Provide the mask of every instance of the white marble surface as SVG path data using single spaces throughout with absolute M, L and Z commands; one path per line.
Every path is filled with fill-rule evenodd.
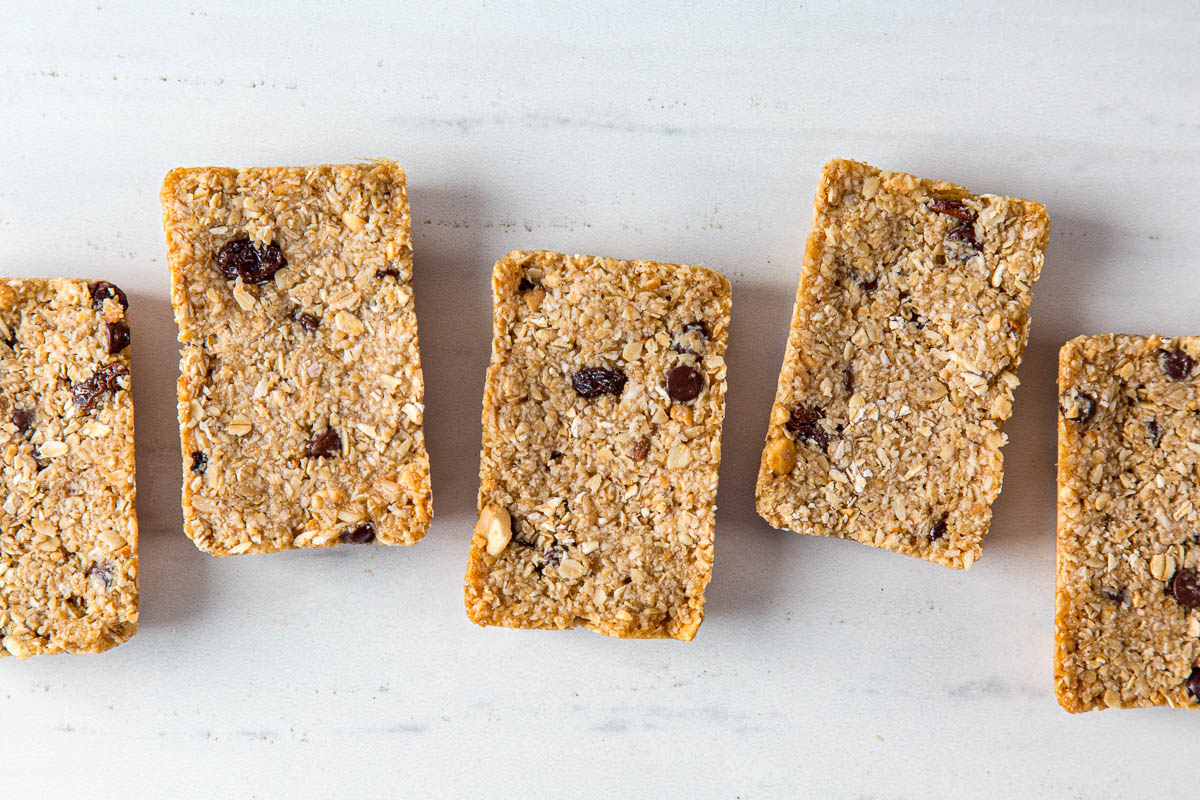
M 0 271 L 7 275 L 108 277 L 129 291 L 134 332 L 143 598 L 141 633 L 107 655 L 0 661 L 0 779 L 7 797 L 1012 797 L 1173 797 L 1191 794 L 1197 715 L 1161 710 L 1066 715 L 1052 699 L 1055 350 L 1073 334 L 1104 331 L 1197 333 L 1200 178 L 1200 15 L 1194 2 L 1136 3 L 848 3 L 566 3 L 2 2 L 0 6 Z M 365 548 L 211 560 L 181 534 L 174 399 L 176 352 L 157 196 L 162 175 L 174 165 L 317 163 L 383 155 L 409 170 L 437 517 L 429 537 L 411 549 Z M 590 633 L 481 630 L 465 620 L 460 592 L 476 488 L 478 409 L 489 345 L 488 271 L 494 258 L 517 246 L 693 262 L 724 270 L 736 287 L 716 558 L 706 621 L 695 643 L 610 640 Z M 819 167 L 835 155 L 1046 202 L 1054 227 L 1006 452 L 1007 477 L 983 560 L 966 575 L 848 542 L 774 532 L 754 516 L 751 493 Z

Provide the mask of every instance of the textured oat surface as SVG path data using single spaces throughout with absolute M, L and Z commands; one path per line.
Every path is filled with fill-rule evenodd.
M 411 284 L 412 260 L 409 212 L 403 170 L 394 163 L 382 161 L 355 165 L 256 169 L 180 169 L 168 174 L 162 193 L 175 314 L 182 346 L 178 412 L 182 437 L 185 531 L 200 548 L 217 556 L 373 540 L 388 544 L 412 544 L 425 534 L 432 516 L 428 460 L 423 438 L 423 387 Z M 225 277 L 216 260 L 223 247 L 244 238 L 257 248 L 276 246 L 287 265 L 262 283 Z
M 791 326 L 756 489 L 757 512 L 772 526 L 799 532 L 847 538 L 957 568 L 968 568 L 979 558 L 1002 477 L 1003 422 L 1010 416 L 1019 363 L 1028 335 L 1031 288 L 1041 269 L 1050 224 L 1043 205 L 1023 200 L 970 193 L 958 186 L 879 170 L 857 162 L 840 160 L 827 163 L 820 181 Z
M 5 454 L 0 472 L 4 495 L 0 511 L 0 656 L 100 652 L 121 643 L 136 633 L 138 617 L 138 535 L 135 508 L 134 431 L 125 297 L 101 284 L 75 280 L 30 280 L 0 279 L 0 440 Z
M 479 506 L 481 514 L 472 542 L 465 592 L 468 615 L 477 623 L 533 628 L 564 628 L 581 625 L 611 636 L 692 638 L 703 618 L 704 590 L 711 576 L 715 507 L 726 372 L 724 360 L 731 301 L 729 284 L 719 273 L 697 267 L 518 250 L 497 263 L 493 276 L 494 338 L 484 397 Z M 585 397 L 575 390 L 574 375 L 582 369 L 619 370 L 627 379 L 619 393 Z M 668 395 L 666 375 L 684 365 L 704 376 L 699 396 L 683 403 Z
M 1165 339 L 1155 336 L 1100 335 L 1073 339 L 1062 348 L 1059 359 L 1058 484 L 1058 523 L 1055 686 L 1059 702 L 1071 712 L 1111 707 L 1196 705 L 1187 683 L 1200 655 L 1200 610 L 1178 602 L 1170 586 L 1178 571 L 1200 567 L 1200 483 L 1200 371 L 1190 365 L 1200 356 L 1200 337 Z M 1171 375 L 1163 365 L 1171 353 L 1187 354 Z

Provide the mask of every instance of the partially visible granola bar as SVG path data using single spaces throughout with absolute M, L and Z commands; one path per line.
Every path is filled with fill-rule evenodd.
M 693 638 L 703 618 L 704 590 L 711 576 L 716 488 L 726 382 L 725 353 L 731 299 L 728 281 L 716 272 L 698 267 L 515 250 L 496 264 L 493 276 L 495 338 L 485 386 L 478 523 L 472 540 L 465 592 L 468 615 L 478 624 L 550 629 L 583 626 L 611 636 Z
M 183 499 L 185 532 L 202 549 L 216 556 L 352 543 L 412 544 L 425 534 L 432 515 L 428 460 L 423 437 L 423 385 L 411 283 L 412 253 L 405 176 L 398 164 L 380 161 L 361 164 L 291 168 L 179 169 L 167 175 L 162 194 L 174 306 L 182 352 L 178 390 L 184 478 Z
M 836 159 L 825 166 L 816 196 L 814 221 L 806 249 L 786 351 L 771 416 L 756 489 L 757 511 L 772 527 L 850 539 L 957 568 L 968 568 L 980 557 L 993 503 L 1002 485 L 1002 423 L 1010 416 L 1019 362 L 1027 341 L 1032 286 L 1041 271 L 1050 223 L 1043 205 L 1020 199 L 974 194 L 953 184 L 879 170 L 861 163 Z
M 134 433 L 126 295 L 111 283 L 64 279 L 44 280 L 0 279 L 0 434 L 4 455 L 0 473 L 0 656 L 102 652 L 123 642 L 136 633 L 138 617 L 138 532 L 135 511 Z
M 1072 339 L 1059 354 L 1058 503 L 1055 688 L 1060 704 L 1069 711 L 1162 705 L 1195 707 L 1200 696 L 1200 368 L 1200 337 L 1167 338 L 1109 334 Z

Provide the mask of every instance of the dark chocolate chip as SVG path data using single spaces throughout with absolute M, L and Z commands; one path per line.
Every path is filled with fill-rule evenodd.
M 535 286 L 535 284 L 527 278 L 522 277 L 518 284 L 518 290 L 521 292 L 532 290 Z
M 649 439 L 643 438 L 638 441 L 634 446 L 632 452 L 633 457 L 638 460 L 643 460 L 648 456 L 650 449 L 650 443 Z
M 32 413 L 21 408 L 17 408 L 12 411 L 11 419 L 12 423 L 16 426 L 19 432 L 24 433 L 28 431 L 32 425 Z
M 1106 589 L 1101 590 L 1101 594 L 1111 602 L 1121 606 L 1125 600 L 1125 592 L 1124 588 L 1118 588 L 1114 590 Z
M 292 313 L 292 319 L 299 323 L 302 328 L 311 333 L 318 329 L 320 322 L 319 318 L 312 314 L 303 312 L 298 308 Z
M 112 298 L 117 300 L 123 308 L 128 309 L 128 303 L 127 297 L 124 292 L 115 285 L 106 281 L 99 281 L 89 284 L 89 290 L 92 301 L 92 308 L 101 310 L 104 300 Z
M 1173 381 L 1181 381 L 1189 375 L 1194 365 L 1194 359 L 1181 349 L 1176 348 L 1169 351 L 1164 349 L 1159 351 L 1161 364 L 1168 377 Z
M 130 344 L 130 331 L 129 327 L 124 321 L 112 323 L 106 323 L 107 337 L 107 346 L 109 354 L 116 354 L 122 350 Z
M 1188 608 L 1200 607 L 1200 572 L 1193 568 L 1187 567 L 1177 570 L 1170 583 L 1170 592 L 1180 604 Z
M 667 375 L 666 384 L 668 395 L 677 402 L 688 402 L 696 398 L 702 390 L 705 382 L 702 374 L 690 366 L 681 365 L 672 369 Z
M 1200 700 L 1200 668 L 1193 668 L 1187 679 L 1187 687 L 1191 695 L 1198 700 Z
M 276 272 L 288 264 L 277 244 L 272 242 L 261 246 L 254 245 L 249 238 L 241 238 L 225 243 L 217 254 L 217 265 L 224 277 L 229 280 L 234 280 L 240 276 L 246 284 L 260 284 L 271 280 Z
M 376 277 L 382 278 L 385 277 L 393 277 L 399 279 L 400 275 L 399 269 L 395 267 L 387 267 L 376 270 Z
M 601 367 L 588 367 L 575 372 L 572 377 L 572 385 L 577 394 L 585 398 L 591 399 L 604 394 L 611 394 L 619 396 L 622 392 L 627 382 L 627 376 L 620 369 L 609 369 Z
M 191 454 L 192 460 L 191 470 L 199 474 L 204 474 L 207 468 L 208 460 L 206 454 L 200 451 L 196 451 Z
M 124 365 L 117 363 L 111 363 L 96 370 L 91 378 L 74 384 L 72 391 L 74 404 L 82 411 L 88 411 L 92 409 L 103 395 L 108 392 L 114 392 L 121 388 L 118 379 L 129 374 L 128 370 Z
M 351 544 L 368 544 L 374 541 L 375 537 L 375 530 L 373 524 L 369 523 L 363 523 L 350 530 L 342 533 L 339 538 L 342 543 Z
M 85 572 L 85 578 L 95 578 L 103 582 L 106 589 L 111 589 L 114 575 L 114 566 L 107 562 L 93 562 Z
M 815 444 L 824 451 L 827 447 L 830 436 L 817 422 L 824 417 L 824 411 L 817 407 L 807 404 L 800 404 L 792 412 L 789 418 L 785 423 L 785 429 L 797 434 L 801 438 Z
M 524 538 L 521 534 L 521 530 L 519 522 L 515 517 L 510 519 L 512 542 L 524 547 L 531 548 L 536 547 L 536 542 L 532 540 Z
M 958 200 L 948 199 L 933 199 L 930 204 L 930 209 L 936 213 L 952 216 L 964 221 L 973 222 L 976 217 L 976 212 Z
M 842 386 L 846 394 L 849 395 L 853 394 L 854 386 L 854 377 L 852 368 L 848 365 L 844 369 L 842 377 Z
M 308 447 L 307 454 L 311 457 L 325 457 L 340 454 L 341 441 L 337 430 L 330 427 L 314 437 Z
M 926 535 L 927 540 L 931 542 L 939 540 L 946 534 L 948 514 L 944 512 L 939 518 L 934 521 Z
M 878 288 L 879 280 L 877 276 L 866 278 L 855 271 L 854 275 L 857 282 L 863 291 L 869 293 L 874 291 Z
M 1156 420 L 1152 419 L 1145 423 L 1147 435 L 1150 440 L 1153 447 L 1158 448 L 1162 439 L 1163 433 Z
M 1068 420 L 1083 424 L 1091 419 L 1097 409 L 1097 400 L 1094 394 L 1073 388 L 1062 395 L 1059 400 L 1058 407 L 1061 415 Z
M 543 557 L 547 565 L 557 567 L 561 562 L 565 554 L 562 548 L 556 545 L 555 545 L 548 548 Z
M 706 340 L 710 335 L 706 322 L 701 320 L 697 320 L 685 324 L 682 329 L 684 333 L 695 332 L 699 332 Z

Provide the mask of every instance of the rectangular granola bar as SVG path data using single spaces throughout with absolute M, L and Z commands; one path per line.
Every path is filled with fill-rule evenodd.
M 726 381 L 725 352 L 731 300 L 729 282 L 716 272 L 699 267 L 516 250 L 497 263 L 493 274 L 494 340 L 485 388 L 478 523 L 473 536 L 465 585 L 467 615 L 479 625 L 558 629 L 580 625 L 611 636 L 693 638 L 703 618 L 704 591 L 712 571 L 715 501 Z
M 136 633 L 138 617 L 138 534 L 135 506 L 134 428 L 126 296 L 111 283 L 65 279 L 43 280 L 0 279 L 0 434 L 4 455 L 0 476 L 4 500 L 0 506 L 0 656 L 102 652 L 123 642 Z
M 1002 477 L 1002 425 L 1011 412 L 1017 369 L 1028 335 L 1031 288 L 1042 267 L 1050 225 L 1044 206 L 1030 201 L 971 193 L 953 184 L 884 171 L 853 161 L 835 160 L 824 167 L 815 201 L 814 221 L 805 252 L 789 338 L 771 416 L 756 489 L 757 512 L 775 528 L 850 539 L 957 568 L 968 568 L 979 558 Z
M 174 308 L 182 350 L 178 393 L 184 476 L 183 501 L 185 531 L 199 548 L 217 556 L 352 543 L 413 544 L 425 534 L 432 515 L 428 460 L 423 437 L 423 386 L 413 300 L 410 220 L 404 173 L 397 163 L 380 161 L 361 164 L 291 168 L 179 169 L 168 174 L 162 192 Z
M 1195 707 L 1200 693 L 1200 485 L 1200 371 L 1194 368 L 1200 353 L 1200 337 L 1165 338 L 1112 334 L 1074 338 L 1061 349 L 1059 358 L 1058 497 L 1055 689 L 1060 704 L 1072 713 L 1101 708 L 1165 705 Z

